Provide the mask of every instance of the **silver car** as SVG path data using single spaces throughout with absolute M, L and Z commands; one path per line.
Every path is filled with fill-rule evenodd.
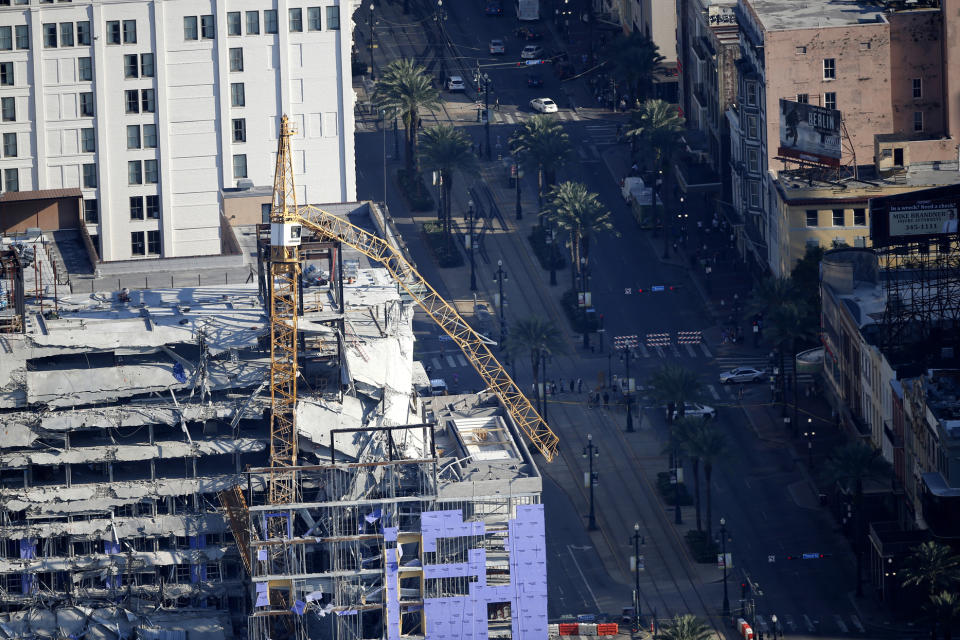
M 697 403 L 684 403 L 684 417 L 689 417 L 693 418 L 700 417 L 707 419 L 712 419 L 716 417 L 716 410 L 709 406 Z M 679 417 L 678 410 L 674 409 L 672 418 L 675 419 Z
M 719 379 L 721 384 L 759 382 L 763 380 L 765 375 L 763 371 L 748 367 L 738 367 L 720 374 Z

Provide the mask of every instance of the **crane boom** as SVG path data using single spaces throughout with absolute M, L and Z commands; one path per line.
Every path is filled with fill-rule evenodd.
M 342 242 L 383 266 L 398 283 L 458 346 L 487 385 L 500 399 L 518 426 L 549 463 L 558 453 L 558 438 L 499 363 L 482 337 L 471 328 L 402 255 L 384 240 L 324 210 L 311 206 L 298 208 L 297 222 L 322 236 Z

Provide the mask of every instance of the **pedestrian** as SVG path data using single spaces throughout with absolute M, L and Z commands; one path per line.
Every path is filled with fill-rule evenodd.
M 609 404 L 609 393 L 605 391 L 603 394 L 603 399 L 605 409 Z
M 559 388 L 561 393 L 565 391 L 566 388 L 564 379 L 560 377 Z
M 422 129 L 423 128 L 423 124 L 422 117 L 418 117 L 417 127 L 418 129 Z
M 577 381 L 577 394 L 582 393 L 583 389 L 583 383 L 582 378 L 578 378 Z
M 500 110 L 500 106 L 499 97 L 496 97 L 494 107 L 495 111 L 499 111 Z
M 728 340 L 728 336 L 727 331 L 726 329 L 722 329 L 721 336 L 721 344 L 726 344 Z
M 571 377 L 569 386 L 569 390 L 572 394 L 575 390 L 575 380 Z
M 557 395 L 557 383 L 552 381 L 551 384 L 552 388 L 551 389 L 551 394 L 553 395 Z
M 738 389 L 738 400 L 742 401 L 743 400 L 744 388 L 742 384 L 741 384 Z

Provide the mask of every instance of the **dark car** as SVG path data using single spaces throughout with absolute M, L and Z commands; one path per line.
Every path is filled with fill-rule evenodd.
M 496 0 L 491 0 L 486 3 L 485 9 L 485 14 L 489 16 L 503 16 L 503 7 L 501 2 Z
M 528 74 L 527 77 L 527 86 L 531 88 L 537 88 L 543 86 L 543 78 L 538 74 Z
M 521 40 L 534 41 L 538 41 L 543 38 L 543 34 L 527 27 L 520 27 L 515 32 L 515 36 Z

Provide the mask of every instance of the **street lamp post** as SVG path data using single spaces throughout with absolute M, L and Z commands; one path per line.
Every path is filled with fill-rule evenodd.
M 637 335 L 615 336 L 613 340 L 614 349 L 623 352 L 622 357 L 624 358 L 626 369 L 626 387 L 625 391 L 627 412 L 626 427 L 626 431 L 630 433 L 634 432 L 632 412 L 632 396 L 630 386 L 630 362 L 632 350 L 638 346 L 638 340 Z
M 467 235 L 470 266 L 470 291 L 477 291 L 477 285 L 475 272 L 474 247 L 475 241 L 473 232 L 474 226 L 474 203 L 472 199 L 468 201 L 468 228 Z
M 812 429 L 812 418 L 808 417 L 807 424 L 807 429 L 803 434 L 807 441 L 808 459 L 808 465 L 811 469 L 813 468 L 812 445 L 812 440 L 816 433 Z
M 504 304 L 503 283 L 508 280 L 508 276 L 506 272 L 503 268 L 503 260 L 498 258 L 497 269 L 495 273 L 494 281 L 498 283 L 499 291 L 499 296 L 498 300 L 499 304 L 500 340 L 501 351 L 505 346 L 505 340 L 507 331 L 506 326 L 504 308 Z
M 635 578 L 634 601 L 635 627 L 639 632 L 641 619 L 641 603 L 640 580 L 640 572 L 641 564 L 640 547 L 642 543 L 645 543 L 644 537 L 639 533 L 640 529 L 639 523 L 634 523 L 634 532 L 630 539 L 634 546 L 634 568 Z
M 516 163 L 516 219 L 521 221 L 522 217 L 521 190 L 521 180 L 524 174 L 522 168 L 519 163 Z
M 727 566 L 726 543 L 726 537 L 725 518 L 721 517 L 720 521 L 721 529 L 720 528 L 722 546 L 723 562 L 723 598 L 722 613 L 723 617 L 730 617 L 730 609 L 727 588 Z
M 775 640 L 778 638 L 779 632 L 778 618 L 776 614 L 771 614 L 771 621 L 773 628 L 773 639 Z
M 369 19 L 368 23 L 369 27 L 369 41 L 368 45 L 369 47 L 370 69 L 370 79 L 375 80 L 374 67 L 374 6 L 372 2 L 369 5 Z
M 547 353 L 545 350 L 540 350 L 542 378 L 542 394 L 543 398 L 542 405 L 542 418 L 546 423 L 547 417 L 547 377 L 546 373 Z
M 583 347 L 585 350 L 590 348 L 589 333 L 588 310 L 588 276 L 586 258 L 580 257 L 580 276 L 582 295 L 582 304 L 583 316 L 582 320 L 583 324 Z
M 582 456 L 588 460 L 588 475 L 586 479 L 590 491 L 589 496 L 590 503 L 589 508 L 589 522 L 588 529 L 592 531 L 597 529 L 595 517 L 594 500 L 594 486 L 596 483 L 596 479 L 593 467 L 594 458 L 599 458 L 599 453 L 598 448 L 592 443 L 592 434 L 587 434 L 588 443 L 583 449 Z
M 486 140 L 486 155 L 488 160 L 492 158 L 491 151 L 490 118 L 489 109 L 489 96 L 490 78 L 487 73 L 480 72 L 478 65 L 475 77 L 478 89 L 478 91 L 483 91 L 484 95 L 485 134 Z

